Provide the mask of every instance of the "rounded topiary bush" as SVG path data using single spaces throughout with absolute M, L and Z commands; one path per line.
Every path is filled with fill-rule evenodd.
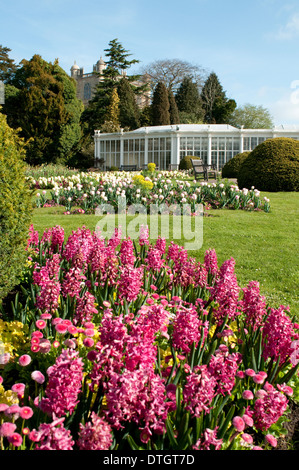
M 197 157 L 189 155 L 184 157 L 183 157 L 180 162 L 179 166 L 179 170 L 189 170 L 193 168 L 192 166 L 191 159 L 196 160 L 200 160 L 200 157 Z
M 249 188 L 253 186 L 262 191 L 268 191 L 272 192 L 283 191 L 299 191 L 299 141 L 289 138 L 273 138 L 265 141 L 256 147 L 244 161 L 240 167 L 238 177 L 238 186 L 241 188 Z
M 0 111 L 0 274 L 0 303 L 4 298 L 17 283 L 27 257 L 25 252 L 27 241 L 32 209 L 32 204 L 31 199 L 32 193 L 25 179 L 25 168 L 24 159 L 25 155 L 24 142 L 18 135 L 16 131 L 10 128 L 7 123 L 5 116 Z
M 246 158 L 247 158 L 250 153 L 251 152 L 244 152 L 236 155 L 232 158 L 223 166 L 222 171 L 222 177 L 225 178 L 237 178 L 238 176 L 239 170 L 241 165 L 245 159 Z

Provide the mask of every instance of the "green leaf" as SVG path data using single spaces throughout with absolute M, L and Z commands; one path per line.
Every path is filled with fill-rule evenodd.
M 170 441 L 171 448 L 176 449 L 178 449 L 178 443 L 175 437 L 173 427 L 171 422 L 170 421 L 169 417 L 167 417 L 165 422 L 166 426 L 167 434 Z
M 230 422 L 235 412 L 235 406 L 233 405 L 230 409 L 222 426 L 219 428 L 218 433 L 218 438 L 220 439 L 224 437 L 225 433 L 227 430 Z
M 294 367 L 287 373 L 277 380 L 278 385 L 279 384 L 284 383 L 288 384 L 288 383 L 296 373 L 297 372 L 299 367 L 299 363 Z
M 141 448 L 139 447 L 131 436 L 132 435 L 127 435 L 127 440 L 132 450 L 141 450 Z

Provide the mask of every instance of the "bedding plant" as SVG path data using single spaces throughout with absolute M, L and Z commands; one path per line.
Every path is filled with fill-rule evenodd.
M 125 199 L 127 207 L 138 204 L 143 205 L 148 213 L 155 207 L 160 211 L 171 210 L 174 205 L 181 206 L 188 203 L 193 213 L 197 204 L 202 204 L 207 209 L 221 209 L 226 208 L 236 210 L 262 211 L 269 212 L 270 208 L 270 200 L 266 197 L 262 198 L 259 190 L 254 187 L 240 189 L 237 185 L 227 181 L 210 182 L 202 181 L 192 181 L 188 172 L 165 172 L 157 173 L 159 174 L 146 172 L 146 176 L 141 172 L 92 173 L 88 174 L 84 173 L 66 178 L 47 178 L 31 181 L 31 187 L 38 187 L 35 202 L 36 208 L 54 205 L 61 205 L 65 207 L 65 214 L 84 213 L 95 213 L 96 209 L 103 204 L 110 204 L 114 211 L 118 212 L 119 199 Z
M 28 260 L 18 292 L 10 304 L 3 302 L 0 329 L 1 351 L 0 388 L 0 449 L 5 450 L 23 449 L 30 450 L 239 450 L 274 449 L 285 430 L 283 423 L 288 421 L 291 405 L 298 395 L 298 324 L 294 321 L 287 306 L 272 308 L 260 293 L 258 282 L 252 281 L 244 288 L 239 287 L 235 271 L 235 261 L 232 257 L 219 266 L 215 249 L 207 250 L 201 262 L 192 258 L 184 248 L 172 242 L 167 249 L 164 238 L 149 242 L 147 227 L 142 227 L 138 241 L 122 237 L 119 229 L 109 241 L 83 227 L 77 228 L 66 240 L 61 226 L 51 227 L 40 236 L 31 225 L 27 249 Z

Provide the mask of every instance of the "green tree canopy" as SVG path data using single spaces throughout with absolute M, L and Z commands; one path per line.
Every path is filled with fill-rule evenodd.
M 226 94 L 216 74 L 212 72 L 207 79 L 202 89 L 201 93 L 201 97 L 203 105 L 204 113 L 204 121 L 207 123 L 213 123 L 220 124 L 227 123 L 231 115 L 235 109 L 237 105 L 235 101 L 227 98 Z
M 76 98 L 76 84 L 59 65 L 57 59 L 53 64 L 45 61 L 38 55 L 34 55 L 30 61 L 23 60 L 20 67 L 9 82 L 4 109 L 9 125 L 13 128 L 21 128 L 21 135 L 29 141 L 26 154 L 27 163 L 34 164 L 54 162 L 66 163 L 79 143 L 81 136 L 80 118 L 83 108 L 81 101 Z
M 114 81 L 118 80 L 119 76 L 124 74 L 124 72 L 134 64 L 139 62 L 137 59 L 127 60 L 132 54 L 122 46 L 118 39 L 114 39 L 109 42 L 109 48 L 104 50 L 105 54 L 108 59 L 106 62 L 106 69 L 104 69 L 103 74 L 105 78 L 113 79 Z M 130 80 L 136 79 L 136 76 L 131 76 Z
M 179 124 L 180 122 L 179 112 L 178 109 L 174 94 L 173 93 L 171 90 L 168 90 L 169 108 L 170 120 L 170 124 Z
M 106 119 L 111 122 L 116 126 L 119 126 L 119 101 L 120 101 L 116 86 L 114 88 L 111 94 L 110 103 L 108 107 Z
M 168 96 L 168 90 L 163 82 L 159 82 L 156 87 L 153 94 L 152 107 L 152 125 L 156 126 L 165 125 L 170 125 L 170 117 L 169 108 L 170 108 Z
M 116 85 L 113 89 L 111 94 L 109 106 L 108 106 L 105 118 L 105 122 L 103 123 L 101 127 L 101 131 L 105 133 L 120 132 L 119 111 L 119 98 L 117 90 L 117 89 Z
M 235 109 L 231 115 L 229 119 L 228 123 L 234 126 L 239 128 L 243 127 L 249 129 L 271 129 L 273 126 L 273 122 L 272 117 L 268 109 L 267 109 L 262 106 L 258 106 L 248 103 Z
M 143 107 L 140 113 L 140 126 L 143 127 L 151 126 L 152 124 L 152 106 L 150 105 Z
M 136 101 L 134 92 L 132 87 L 129 81 L 125 76 L 119 82 L 117 87 L 119 99 L 119 118 L 120 124 L 122 128 L 127 128 L 130 130 L 140 127 L 140 112 Z
M 199 93 L 197 84 L 193 81 L 191 77 L 185 77 L 182 82 L 175 96 L 175 98 L 179 112 L 181 122 L 190 123 L 195 122 L 193 123 L 202 122 L 204 113 L 202 105 L 202 101 Z
M 107 121 L 107 115 L 111 100 L 111 95 L 115 87 L 121 78 L 125 77 L 128 81 L 134 92 L 138 92 L 138 87 L 137 88 L 131 83 L 140 77 L 135 75 L 127 76 L 126 71 L 132 65 L 139 62 L 137 59 L 128 60 L 128 58 L 131 54 L 121 45 L 117 39 L 114 39 L 109 42 L 109 48 L 105 49 L 106 56 L 109 60 L 106 60 L 106 67 L 103 71 L 103 75 L 97 87 L 94 95 L 85 109 L 82 116 L 82 121 L 84 124 L 85 133 L 93 134 L 94 129 L 101 129 L 105 121 Z
M 7 47 L 3 47 L 5 46 L 0 45 L 0 80 L 6 82 L 14 73 L 17 69 L 18 66 L 15 64 L 14 60 L 9 57 L 9 54 L 12 50 Z

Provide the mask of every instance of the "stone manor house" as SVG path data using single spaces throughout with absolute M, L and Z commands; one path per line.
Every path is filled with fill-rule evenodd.
M 77 84 L 77 97 L 82 100 L 85 107 L 93 96 L 97 85 L 103 78 L 103 70 L 107 67 L 102 57 L 93 66 L 93 71 L 89 73 L 85 73 L 83 68 L 80 68 L 75 62 L 71 69 L 71 77 L 75 79 Z M 146 106 L 150 104 L 150 91 L 147 92 L 136 97 L 137 102 L 138 106 L 142 107 Z M 133 81 L 133 85 L 139 86 L 143 85 L 148 82 L 148 78 L 145 76 L 143 76 L 140 81 L 134 82 Z M 126 72 L 124 70 L 121 76 L 119 77 L 126 76 Z

